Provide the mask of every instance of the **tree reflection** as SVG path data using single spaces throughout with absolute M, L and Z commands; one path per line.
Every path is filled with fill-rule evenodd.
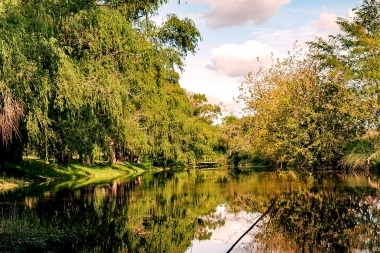
M 243 221 L 251 226 L 250 220 L 267 210 L 273 199 L 277 199 L 277 206 L 251 234 L 252 239 L 250 244 L 245 244 L 247 250 L 255 252 L 351 252 L 357 250 L 368 252 L 376 252 L 380 244 L 379 230 L 380 212 L 380 201 L 378 189 L 373 188 L 378 180 L 369 181 L 367 177 L 342 177 L 334 178 L 329 174 L 314 177 L 290 171 L 254 173 L 238 177 L 230 175 L 228 171 L 199 171 L 186 173 L 147 174 L 128 181 L 115 181 L 98 185 L 90 184 L 80 188 L 55 190 L 36 191 L 36 195 L 28 195 L 20 201 L 25 210 L 22 215 L 14 214 L 16 218 L 26 217 L 22 222 L 32 224 L 38 233 L 30 234 L 14 230 L 18 247 L 14 247 L 16 241 L 8 241 L 10 232 L 5 229 L 0 236 L 0 251 L 23 252 L 185 252 L 194 240 L 209 240 L 212 236 L 213 230 L 229 225 L 229 214 L 249 213 Z M 9 196 L 7 202 L 12 203 L 15 197 Z M 223 206 L 223 213 L 219 212 L 218 206 Z M 30 243 L 36 243 L 38 238 L 38 245 L 32 247 Z M 0 214 L 4 206 L 0 206 Z M 221 228 L 218 236 L 222 236 Z M 245 231 L 239 231 L 239 236 Z M 2 223 L 0 215 L 0 228 Z
M 151 189 L 138 190 L 140 186 L 144 185 L 140 177 L 128 182 L 114 182 L 98 187 L 90 185 L 74 191 L 64 190 L 58 192 L 44 201 L 36 201 L 30 210 L 26 205 L 27 212 L 34 212 L 33 217 L 41 221 L 41 226 L 50 227 L 57 231 L 57 238 L 53 241 L 44 241 L 41 247 L 35 249 L 35 252 L 49 251 L 58 252 L 70 252 L 74 251 L 97 252 L 185 252 L 195 237 L 199 239 L 208 239 L 206 228 L 214 228 L 224 222 L 216 217 L 213 219 L 201 218 L 213 212 L 215 207 L 222 202 L 221 194 L 211 194 L 207 191 L 196 192 L 192 191 L 181 191 L 177 189 L 178 185 L 182 186 L 189 182 L 189 178 L 172 178 L 165 181 L 160 177 L 148 178 Z M 0 243 L 7 243 L 0 238 Z M 19 251 L 23 252 L 21 244 Z M 25 252 L 29 249 L 25 247 Z
M 293 193 L 288 193 L 280 195 L 275 209 L 271 214 L 266 222 L 262 224 L 259 230 L 252 234 L 253 238 L 252 244 L 255 244 L 261 252 L 271 252 L 275 251 L 286 252 L 352 252 L 356 250 L 365 250 L 371 252 L 377 252 L 380 248 L 380 240 L 379 236 L 380 230 L 378 223 L 380 218 L 379 207 L 380 200 L 376 190 L 368 188 L 362 188 L 360 192 L 356 191 L 355 194 L 347 194 L 347 188 L 346 193 L 334 191 L 318 190 Z

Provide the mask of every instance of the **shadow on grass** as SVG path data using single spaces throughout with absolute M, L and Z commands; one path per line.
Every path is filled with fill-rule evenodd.
M 107 161 L 95 161 L 94 164 L 90 165 L 86 165 L 82 163 L 78 160 L 72 160 L 72 162 L 68 167 L 74 170 L 76 170 L 80 171 L 80 169 L 87 170 L 85 169 L 94 170 L 110 170 L 110 169 L 118 171 L 124 171 L 122 172 L 128 171 L 128 169 L 135 171 L 136 169 L 135 167 L 128 162 L 123 163 L 119 162 L 111 164 Z
M 56 164 L 52 162 L 48 164 L 42 159 L 26 158 L 22 164 L 5 163 L 3 167 L 0 167 L 0 173 L 5 175 L 6 177 L 10 177 L 18 179 L 36 181 L 46 181 L 47 179 L 70 180 L 84 178 L 101 176 L 102 177 L 106 176 L 113 177 L 133 174 L 141 172 L 141 169 L 127 162 L 125 163 L 116 163 L 112 165 L 105 161 L 97 161 L 91 166 L 87 166 L 81 163 L 77 160 L 73 160 L 71 164 L 67 165 Z
M 85 166 L 75 162 L 69 165 L 65 165 L 57 164 L 53 163 L 47 164 L 42 160 L 38 159 L 25 159 L 22 164 L 17 164 L 6 162 L 2 168 L 0 168 L 0 171 L 8 177 L 12 177 L 27 180 L 40 181 L 38 180 L 44 181 L 48 178 L 61 179 L 70 179 L 74 177 L 83 177 L 90 176 L 91 173 L 80 168 L 81 167 L 85 168 Z
M 42 160 L 27 159 L 21 164 L 15 164 L 7 162 L 3 164 L 5 165 L 0 169 L 6 176 L 11 177 L 29 180 L 43 180 L 47 177 L 63 177 L 67 178 L 67 174 L 58 171 L 54 169 L 54 165 L 46 164 Z

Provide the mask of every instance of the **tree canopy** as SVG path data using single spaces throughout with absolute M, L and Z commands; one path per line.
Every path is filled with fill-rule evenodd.
M 0 131 L 2 141 L 0 145 L 0 162 L 9 161 L 20 162 L 25 151 L 34 152 L 44 159 L 54 158 L 59 162 L 68 162 L 75 153 L 82 161 L 92 164 L 96 150 L 100 150 L 110 162 L 146 155 L 151 161 L 163 164 L 182 164 L 192 162 L 213 151 L 213 127 L 207 112 L 200 114 L 194 113 L 195 108 L 185 90 L 179 86 L 179 73 L 184 67 L 184 58 L 189 54 L 195 54 L 201 36 L 191 19 L 180 19 L 174 14 L 169 15 L 163 25 L 157 26 L 150 18 L 166 0 L 137 1 L 72 1 L 56 0 L 22 1 L 3 1 L 0 14 Z M 210 114 L 218 108 L 210 106 Z

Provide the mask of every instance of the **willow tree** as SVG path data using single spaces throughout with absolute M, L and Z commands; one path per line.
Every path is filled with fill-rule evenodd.
M 3 142 L 0 146 L 2 155 L 0 163 L 9 158 L 11 153 L 16 153 L 14 161 L 21 161 L 25 143 L 32 150 L 36 150 L 42 158 L 54 157 L 61 162 L 67 162 L 74 153 L 79 155 L 85 161 L 92 162 L 95 148 L 101 148 L 110 161 L 114 161 L 117 150 L 129 150 L 130 155 L 135 152 L 157 152 L 151 149 L 149 132 L 156 121 L 170 122 L 171 109 L 177 108 L 177 104 L 166 103 L 173 87 L 180 91 L 176 101 L 186 98 L 180 110 L 183 118 L 189 117 L 190 104 L 178 82 L 179 76 L 178 71 L 184 68 L 184 57 L 190 53 L 195 54 L 197 44 L 201 37 L 193 22 L 186 18 L 182 20 L 171 14 L 160 28 L 149 19 L 165 1 L 104 1 L 100 3 L 95 1 L 16 1 L 1 6 L 4 10 L 0 15 L 0 65 L 1 123 L 1 131 Z M 170 143 L 168 132 L 174 129 L 179 132 L 182 128 L 169 126 L 157 137 Z M 151 115 L 161 113 L 163 117 L 152 119 Z M 12 102 L 12 110 L 7 109 Z
M 34 15 L 33 5 L 25 4 L 21 10 L 19 5 L 13 2 L 8 5 L 3 5 L 5 11 L 0 14 L 0 94 L 2 116 L 2 139 L 7 141 L 0 143 L 1 162 L 5 159 L 12 161 L 20 161 L 22 158 L 22 154 L 28 135 L 26 130 L 31 124 L 33 118 L 38 128 L 43 129 L 45 138 L 50 134 L 47 130 L 47 126 L 49 122 L 47 115 L 49 102 L 48 95 L 51 88 L 50 84 L 52 81 L 55 71 L 58 67 L 58 59 L 56 56 L 57 47 L 54 40 L 49 36 L 50 32 L 41 15 Z M 12 121 L 12 127 L 7 129 L 10 121 Z M 28 34 L 34 36 L 26 36 Z
M 191 108 L 191 114 L 192 116 L 188 125 L 188 146 L 191 151 L 194 155 L 193 163 L 197 161 L 215 161 L 217 157 L 218 150 L 217 149 L 219 132 L 217 126 L 214 125 L 214 123 L 221 115 L 221 109 L 219 105 L 209 103 L 207 98 L 204 94 L 200 94 L 189 92 L 187 94 Z

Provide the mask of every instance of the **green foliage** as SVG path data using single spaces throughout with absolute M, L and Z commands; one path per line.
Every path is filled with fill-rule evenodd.
M 352 170 L 359 169 L 364 169 L 369 170 L 367 169 L 379 167 L 380 163 L 380 137 L 378 131 L 370 130 L 364 135 L 356 139 L 349 143 L 345 149 L 345 155 L 341 158 L 340 162 L 341 166 Z
M 257 160 L 258 155 L 252 148 L 251 143 L 249 137 L 253 128 L 252 122 L 252 118 L 247 116 L 242 118 L 238 118 L 235 116 L 227 116 L 223 118 L 223 122 L 219 127 L 219 146 L 226 155 L 227 155 L 229 164 L 237 167 L 243 163 L 247 163 L 252 164 L 253 161 Z
M 362 5 L 354 9 L 356 13 L 355 17 L 348 19 L 340 18 L 336 21 L 341 30 L 341 34 L 330 37 L 328 41 L 321 39 L 309 43 L 309 51 L 303 54 L 297 51 L 284 59 L 275 61 L 269 69 L 263 68 L 255 74 L 250 73 L 242 84 L 240 98 L 246 105 L 249 117 L 245 117 L 238 123 L 226 122 L 224 128 L 237 129 L 236 133 L 227 137 L 229 143 L 234 143 L 231 150 L 241 150 L 240 152 L 229 154 L 233 159 L 245 156 L 248 150 L 250 157 L 259 157 L 264 160 L 280 165 L 294 165 L 302 167 L 332 167 L 338 165 L 354 168 L 370 168 L 377 164 L 377 138 L 366 138 L 374 131 L 378 131 L 380 119 L 380 71 L 379 45 L 380 37 L 380 2 L 373 0 L 365 0 Z M 370 148 L 361 151 L 362 145 L 369 141 Z M 251 122 L 246 131 L 244 125 L 247 120 Z M 246 141 L 239 136 L 249 136 Z
M 195 54 L 196 50 L 196 46 L 198 42 L 201 38 L 201 34 L 196 28 L 194 22 L 190 19 L 186 18 L 181 21 L 175 14 L 171 14 L 167 16 L 167 20 L 163 24 L 158 33 L 158 37 L 161 41 L 161 43 L 166 44 L 174 48 L 178 51 L 185 56 L 189 53 Z
M 367 133 L 357 136 L 359 137 L 344 150 L 345 155 L 341 160 L 341 164 L 352 169 L 362 168 L 367 169 L 377 165 L 378 142 L 375 133 L 379 130 L 380 92 L 380 78 L 379 71 L 380 61 L 379 54 L 380 24 L 379 20 L 380 14 L 380 4 L 374 0 L 365 0 L 360 6 L 354 9 L 356 16 L 350 19 L 339 18 L 337 22 L 341 29 L 342 33 L 336 36 L 331 36 L 329 41 L 320 40 L 309 44 L 316 51 L 315 58 L 321 61 L 324 71 L 339 72 L 345 76 L 347 88 L 352 91 L 353 100 L 351 104 L 351 109 L 360 108 L 355 112 L 357 120 L 359 119 L 358 125 L 364 129 Z
M 78 155 L 84 164 L 93 164 L 96 153 L 102 152 L 106 159 L 110 162 L 138 159 L 146 154 L 155 162 L 164 165 L 186 164 L 201 158 L 204 154 L 212 153 L 213 145 L 212 114 L 218 113 L 218 107 L 209 105 L 203 111 L 202 115 L 192 113 L 194 109 L 186 93 L 178 84 L 180 70 L 184 68 L 184 57 L 189 53 L 194 54 L 201 37 L 192 20 L 186 18 L 182 20 L 172 13 L 160 28 L 149 19 L 165 1 L 105 1 L 100 4 L 93 1 L 42 1 L 34 2 L 24 1 L 1 5 L 5 11 L 0 14 L 0 97 L 0 110 L 0 130 L 3 143 L 0 147 L 0 162 L 4 161 L 14 153 L 14 162 L 19 162 L 25 147 L 46 160 L 53 157 L 60 163 L 69 163 L 74 155 Z M 18 136 L 21 143 L 14 142 Z M 11 146 L 7 147 L 8 142 L 12 142 Z
M 301 167 L 314 167 L 335 165 L 347 140 L 355 137 L 361 128 L 356 109 L 350 107 L 354 103 L 352 91 L 346 87 L 346 80 L 343 74 L 321 71 L 321 66 L 319 61 L 314 60 L 312 52 L 306 55 L 297 52 L 285 59 L 276 63 L 270 69 L 262 69 L 255 75 L 249 74 L 241 87 L 242 94 L 240 98 L 245 102 L 250 114 L 250 125 L 248 129 L 250 147 L 265 160 L 282 165 L 297 165 Z
M 337 23 L 340 27 L 342 33 L 336 36 L 331 36 L 329 41 L 320 40 L 315 42 L 310 43 L 311 48 L 316 49 L 316 54 L 315 58 L 320 59 L 325 69 L 332 71 L 339 71 L 345 75 L 350 86 L 356 93 L 355 106 L 362 108 L 361 112 L 369 128 L 378 129 L 379 115 L 380 92 L 379 83 L 380 78 L 379 71 L 380 61 L 378 44 L 380 37 L 380 24 L 379 20 L 380 12 L 380 4 L 374 0 L 365 0 L 360 7 L 355 8 L 355 17 L 351 19 L 338 18 Z

